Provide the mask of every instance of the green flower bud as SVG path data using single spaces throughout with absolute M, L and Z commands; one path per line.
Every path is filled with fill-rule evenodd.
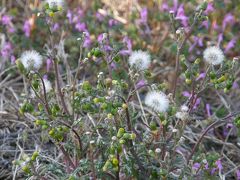
M 131 137 L 132 136 L 128 133 L 124 133 L 123 136 L 124 139 L 130 139 Z
M 131 133 L 130 139 L 134 140 L 135 138 L 136 140 L 136 134 L 135 133 Z
M 25 174 L 30 174 L 31 173 L 30 169 L 28 165 L 26 165 L 22 167 L 23 172 L 27 173 Z
M 118 142 L 121 144 L 125 144 L 126 141 L 123 139 L 122 139 Z
M 113 158 L 112 160 L 112 164 L 115 166 L 119 166 L 118 165 L 119 162 L 117 158 Z
M 119 128 L 117 135 L 118 138 L 121 138 L 123 135 L 125 131 L 124 128 Z
M 84 81 L 82 85 L 82 89 L 86 91 L 90 91 L 92 88 L 92 87 L 88 81 Z
M 188 85 L 192 83 L 192 80 L 190 79 L 185 79 L 186 84 L 188 84 Z
M 226 80 L 226 76 L 224 75 L 223 75 L 216 81 L 219 83 L 224 82 Z
M 39 155 L 39 154 L 36 150 L 32 155 L 31 160 L 33 161 L 37 160 L 36 159 Z

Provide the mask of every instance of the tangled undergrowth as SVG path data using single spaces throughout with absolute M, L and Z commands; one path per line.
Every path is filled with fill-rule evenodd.
M 240 6 L 237 0 L 229 1 L 187 1 L 183 0 L 138 2 L 134 1 L 112 2 L 106 1 L 48 0 L 44 1 L 30 0 L 25 3 L 20 1 L 2 0 L 0 10 L 1 48 L 0 71 L 0 122 L 0 179 L 66 179 L 70 180 L 81 179 L 240 179 L 240 153 L 239 130 L 240 126 L 239 51 L 239 25 Z

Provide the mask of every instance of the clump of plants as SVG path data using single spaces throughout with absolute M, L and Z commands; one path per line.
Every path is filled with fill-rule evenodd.
M 26 93 L 21 96 L 21 104 L 18 111 L 19 116 L 23 119 L 32 116 L 33 128 L 40 131 L 40 142 L 33 153 L 22 152 L 18 159 L 14 160 L 13 165 L 28 178 L 43 179 L 189 179 L 199 178 L 206 179 L 211 177 L 224 178 L 228 175 L 223 170 L 223 154 L 226 144 L 222 148 L 222 152 L 217 152 L 210 148 L 205 147 L 204 138 L 215 129 L 228 124 L 237 129 L 240 125 L 239 111 L 230 106 L 223 100 L 234 88 L 236 84 L 236 72 L 239 67 L 239 57 L 228 58 L 220 46 L 214 42 L 203 48 L 197 53 L 191 53 L 196 49 L 185 51 L 189 48 L 188 41 L 192 36 L 198 37 L 196 33 L 204 21 L 208 21 L 208 15 L 206 11 L 210 6 L 207 1 L 202 2 L 191 13 L 191 17 L 185 17 L 184 10 L 166 12 L 163 18 L 169 18 L 174 48 L 174 69 L 171 81 L 167 82 L 164 78 L 155 76 L 154 66 L 160 65 L 156 62 L 158 56 L 152 53 L 148 48 L 135 48 L 127 37 L 121 42 L 117 42 L 111 34 L 106 31 L 97 37 L 91 37 L 83 22 L 77 22 L 78 15 L 75 19 L 63 1 L 50 0 L 43 3 L 41 9 L 35 13 L 36 17 L 47 30 L 48 38 L 40 41 L 44 48 L 30 48 L 18 54 L 15 63 L 19 73 L 22 77 L 25 84 Z M 206 93 L 218 94 L 225 103 L 223 108 L 215 111 L 203 100 Z M 65 27 L 55 27 L 59 20 L 64 21 L 70 20 L 66 23 L 69 27 L 82 30 L 74 36 L 64 34 Z M 43 146 L 48 143 L 52 144 L 57 149 L 58 159 L 47 158 L 46 151 Z M 145 28 L 143 37 L 148 36 L 148 24 L 142 11 L 139 27 Z M 113 26 L 121 26 L 116 22 L 111 22 Z M 196 131 L 198 126 L 202 127 L 203 131 Z M 223 140 L 227 142 L 230 133 Z M 187 18 L 189 25 L 185 22 Z

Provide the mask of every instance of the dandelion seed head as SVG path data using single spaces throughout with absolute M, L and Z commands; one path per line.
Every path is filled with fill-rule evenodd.
M 217 65 L 221 64 L 224 60 L 224 56 L 223 51 L 219 48 L 215 46 L 210 46 L 212 47 L 208 47 L 203 53 L 203 57 L 206 62 L 213 65 Z
M 29 50 L 24 52 L 23 52 L 20 58 L 21 63 L 22 63 L 25 68 L 25 69 L 30 70 L 39 70 L 41 68 L 43 61 L 42 62 L 42 57 L 37 51 L 33 50 Z
M 159 112 L 166 112 L 168 110 L 169 106 L 169 100 L 167 96 L 162 92 L 158 91 L 150 91 L 152 92 L 148 92 L 145 98 L 145 104 L 149 107 L 153 109 L 154 111 Z
M 149 53 L 145 52 L 141 50 L 136 50 L 138 51 L 133 51 L 130 56 L 129 59 L 129 63 L 131 67 L 135 67 L 138 70 L 143 70 L 147 69 L 150 65 L 151 62 Z

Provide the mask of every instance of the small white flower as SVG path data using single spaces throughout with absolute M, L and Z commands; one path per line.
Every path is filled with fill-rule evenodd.
M 174 133 L 177 133 L 179 131 L 176 129 L 172 129 L 173 134 Z
M 148 92 L 145 98 L 145 104 L 154 110 L 154 111 L 159 112 L 166 112 L 169 107 L 169 100 L 167 96 L 162 92 L 158 91 L 151 91 L 149 92 Z
M 90 144 L 94 144 L 95 142 L 96 141 L 92 140 L 91 139 Z
M 117 139 L 116 135 L 115 137 L 114 135 L 112 138 L 112 141 L 116 141 Z
M 187 120 L 188 118 L 188 113 L 186 112 L 178 112 L 175 114 L 176 118 L 183 120 Z
M 155 153 L 160 153 L 161 151 L 161 149 L 160 148 L 156 148 L 155 151 Z
M 213 65 L 217 65 L 221 64 L 224 60 L 224 56 L 223 51 L 219 48 L 215 46 L 211 46 L 213 47 L 208 47 L 203 53 L 203 57 L 206 62 Z
M 51 9 L 57 8 L 55 9 L 63 8 L 65 4 L 64 0 L 46 0 L 46 1 Z
M 181 107 L 181 111 L 186 112 L 190 109 L 185 105 L 182 105 Z
M 25 69 L 30 70 L 39 70 L 42 65 L 43 62 L 42 57 L 37 51 L 33 50 L 31 50 L 23 52 L 20 58 L 21 63 L 22 63 L 25 68 Z
M 52 90 L 52 86 L 50 81 L 46 79 L 43 79 L 45 87 L 46 93 L 48 93 Z M 43 92 L 43 86 L 41 83 L 41 89 Z
M 143 70 L 147 69 L 150 65 L 151 60 L 150 59 L 150 55 L 148 53 L 141 50 L 137 50 L 139 51 L 133 51 L 129 58 L 129 63 L 131 67 L 135 67 L 138 70 Z

